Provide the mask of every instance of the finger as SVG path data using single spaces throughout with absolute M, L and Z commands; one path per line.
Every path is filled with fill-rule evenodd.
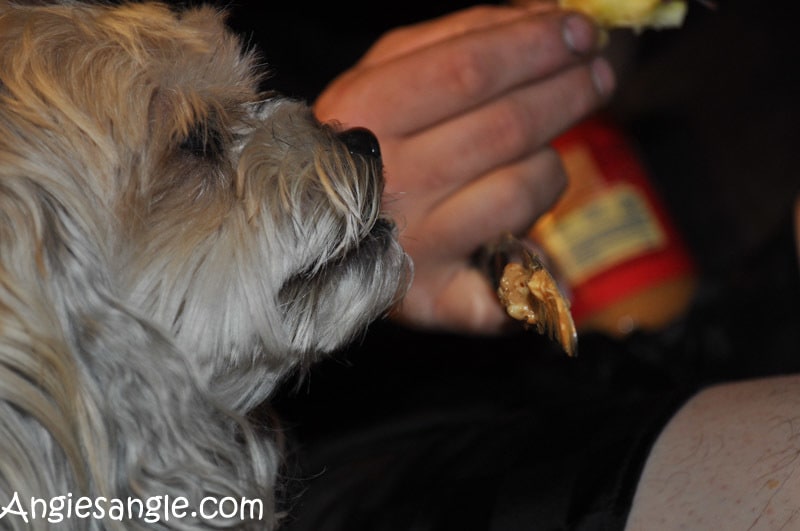
M 525 8 L 506 6 L 492 6 L 486 5 L 476 6 L 448 15 L 428 21 L 392 30 L 377 41 L 359 63 L 358 67 L 368 67 L 394 58 L 451 38 L 512 21 L 534 13 L 541 13 L 555 9 L 554 4 L 542 4 L 537 6 Z
M 540 83 L 519 89 L 496 101 L 444 123 L 397 145 L 397 151 L 387 158 L 387 168 L 391 169 L 394 160 L 407 160 L 420 166 L 420 172 L 408 171 L 403 185 L 409 190 L 426 188 L 426 195 L 420 208 L 437 203 L 471 180 L 537 152 L 577 120 L 598 106 L 606 97 L 595 87 L 602 83 L 604 93 L 613 87 L 613 75 L 604 59 L 597 58 L 592 64 L 578 66 Z M 394 182 L 389 178 L 386 189 L 393 190 Z
M 483 334 L 500 332 L 508 326 L 509 320 L 488 280 L 478 271 L 464 265 L 447 271 L 447 277 L 434 279 L 429 282 L 415 280 L 400 307 L 399 319 L 406 324 L 425 327 L 435 326 L 449 330 Z
M 463 35 L 380 65 L 380 75 L 371 68 L 354 70 L 326 90 L 317 103 L 318 116 L 324 121 L 344 117 L 353 125 L 381 124 L 384 134 L 407 135 L 462 113 L 515 87 L 527 85 L 546 78 L 582 59 L 573 49 L 593 50 L 598 32 L 584 16 L 557 11 L 537 16 L 523 17 L 512 22 Z M 328 114 L 328 109 L 335 110 L 339 115 Z
M 518 234 L 526 232 L 540 214 L 548 209 L 564 187 L 566 180 L 557 153 L 548 148 L 524 161 L 498 171 L 494 174 L 471 184 L 432 213 L 430 217 L 412 233 L 403 235 L 403 245 L 413 255 L 421 258 L 417 265 L 425 274 L 416 277 L 400 309 L 400 319 L 409 324 L 426 326 L 434 323 L 455 330 L 483 333 L 499 332 L 508 325 L 508 317 L 500 305 L 493 288 L 483 273 L 470 266 L 466 258 L 484 244 L 506 231 Z
M 567 180 L 558 155 L 552 148 L 546 148 L 524 160 L 500 169 L 487 176 L 472 182 L 444 201 L 429 213 L 420 231 L 431 236 L 429 242 L 437 244 L 426 252 L 441 259 L 448 256 L 469 256 L 481 246 L 495 239 L 503 233 L 522 234 L 527 232 L 539 216 L 551 208 L 566 186 Z

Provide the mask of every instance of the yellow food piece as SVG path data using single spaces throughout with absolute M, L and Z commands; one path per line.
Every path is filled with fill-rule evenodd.
M 626 27 L 638 30 L 646 28 L 674 28 L 682 25 L 687 9 L 685 0 L 559 0 L 560 7 L 585 13 L 600 25 L 608 28 L 619 27 Z
M 572 357 L 576 352 L 576 332 L 568 305 L 552 277 L 543 267 L 529 267 L 516 263 L 508 263 L 504 269 L 497 292 L 501 303 L 506 309 L 509 316 L 530 326 L 535 326 L 540 333 L 544 333 L 560 343 L 565 352 Z

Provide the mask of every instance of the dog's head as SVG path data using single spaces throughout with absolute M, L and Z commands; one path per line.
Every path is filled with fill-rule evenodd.
M 254 54 L 243 53 L 238 39 L 226 31 L 219 13 L 207 7 L 176 14 L 162 5 L 16 7 L 0 2 L 0 255 L 0 273 L 24 277 L 19 289 L 34 289 L 52 302 L 51 312 L 66 328 L 64 340 L 75 345 L 90 339 L 102 325 L 108 301 L 126 308 L 164 332 L 229 405 L 244 407 L 261 398 L 271 379 L 295 363 L 338 348 L 395 301 L 407 280 L 408 260 L 395 242 L 393 224 L 381 213 L 382 169 L 377 141 L 367 130 L 342 130 L 318 122 L 305 104 L 258 91 Z M 0 309 L 10 295 L 7 287 L 0 295 Z
M 263 400 L 285 371 L 341 346 L 394 303 L 408 282 L 409 262 L 395 239 L 394 226 L 381 212 L 382 169 L 378 143 L 368 131 L 320 124 L 305 104 L 258 91 L 255 55 L 242 52 L 239 40 L 226 31 L 220 13 L 208 7 L 179 12 L 151 3 L 108 4 L 0 1 L 0 499 L 14 492 L 24 498 L 78 492 L 109 495 L 189 495 L 195 502 L 205 495 L 256 493 L 268 501 L 276 458 L 239 414 Z

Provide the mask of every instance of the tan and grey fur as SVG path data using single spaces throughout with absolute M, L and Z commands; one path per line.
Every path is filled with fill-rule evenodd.
M 244 52 L 238 39 L 226 31 L 221 13 L 207 6 L 179 12 L 158 4 L 98 5 L 0 0 L 0 505 L 16 493 L 21 500 L 65 495 L 113 498 L 161 496 L 186 496 L 194 508 L 203 496 L 264 499 L 269 514 L 252 528 L 269 530 L 274 524 L 272 501 L 279 460 L 275 447 L 245 418 L 285 374 L 346 343 L 394 304 L 408 281 L 409 264 L 381 210 L 382 170 L 378 152 L 364 131 L 349 132 L 317 123 L 306 104 L 258 91 L 255 54 Z M 63 521 L 59 529 L 248 527 L 245 521 L 186 518 L 156 523 L 88 518 Z M 47 529 L 44 519 L 28 522 L 7 515 L 0 529 Z

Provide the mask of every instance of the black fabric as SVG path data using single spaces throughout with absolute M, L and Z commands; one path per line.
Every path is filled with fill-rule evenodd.
M 347 354 L 353 366 L 325 364 L 309 375 L 309 395 L 291 393 L 278 407 L 287 422 L 295 466 L 287 474 L 301 481 L 302 494 L 292 506 L 286 530 L 429 530 L 622 529 L 642 465 L 657 434 L 693 389 L 665 379 L 662 372 L 627 355 L 619 344 L 602 337 L 586 338 L 580 359 L 568 359 L 534 335 L 492 340 L 416 334 L 383 325 L 371 333 L 360 349 Z

